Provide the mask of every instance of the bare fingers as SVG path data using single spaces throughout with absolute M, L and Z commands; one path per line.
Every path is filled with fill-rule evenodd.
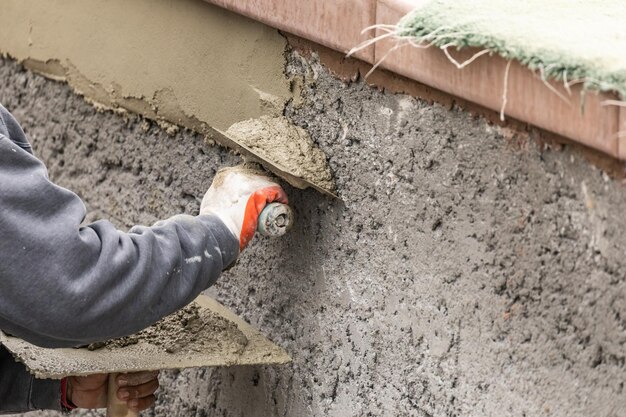
M 136 412 L 144 410 L 149 408 L 153 406 L 157 398 L 153 395 L 139 399 L 134 399 L 127 402 L 128 408 Z
M 158 380 L 154 379 L 144 384 L 133 386 L 125 387 L 119 389 L 117 395 L 120 400 L 129 401 L 127 400 L 138 399 L 150 396 L 158 389 L 159 385 Z
M 155 402 L 154 392 L 159 388 L 158 376 L 158 372 L 138 372 L 140 373 L 124 374 L 119 376 L 117 381 L 120 388 L 118 389 L 117 396 L 121 401 L 126 401 L 129 409 L 136 411 L 144 410 L 151 407 Z
M 144 384 L 152 380 L 157 380 L 159 373 L 158 371 L 145 371 L 143 372 L 139 372 L 123 374 L 118 375 L 117 379 L 117 383 L 119 387 L 134 386 Z

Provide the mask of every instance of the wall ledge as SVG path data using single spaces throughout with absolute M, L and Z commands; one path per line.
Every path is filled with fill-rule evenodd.
M 605 101 L 618 99 L 615 94 L 587 92 L 582 96 L 580 87 L 572 88 L 571 96 L 560 83 L 550 82 L 552 89 L 547 87 L 537 74 L 517 62 L 513 62 L 507 71 L 507 61 L 499 56 L 484 55 L 463 69 L 459 69 L 451 63 L 442 50 L 435 48 L 424 49 L 408 48 L 391 51 L 395 44 L 392 39 L 384 39 L 356 53 L 355 57 L 369 64 L 380 63 L 380 67 L 499 113 L 503 108 L 503 97 L 507 97 L 503 114 L 538 127 L 600 151 L 615 158 L 626 160 L 626 108 L 601 105 Z M 281 30 L 344 53 L 372 37 L 373 33 L 360 34 L 363 29 L 378 24 L 395 24 L 417 4 L 420 0 L 356 0 L 291 2 L 284 0 L 259 0 L 244 3 L 233 0 L 206 0 L 212 3 L 260 21 Z M 468 49 L 454 53 L 460 63 L 472 56 L 477 50 Z M 569 98 L 566 102 L 553 91 Z M 505 94 L 505 74 L 509 71 Z

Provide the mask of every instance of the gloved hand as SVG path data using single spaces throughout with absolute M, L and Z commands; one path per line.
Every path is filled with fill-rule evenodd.
M 202 200 L 200 214 L 213 214 L 219 217 L 239 240 L 240 244 L 240 250 L 244 249 L 254 236 L 257 226 L 259 215 L 266 205 L 273 202 L 288 203 L 288 199 L 283 189 L 260 171 L 243 166 L 220 169 L 215 177 L 211 186 Z

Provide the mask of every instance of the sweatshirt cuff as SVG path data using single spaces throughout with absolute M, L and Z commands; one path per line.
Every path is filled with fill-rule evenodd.
M 219 246 L 223 263 L 223 270 L 227 269 L 233 265 L 237 259 L 240 251 L 239 248 L 239 241 L 222 221 L 219 217 L 213 214 L 197 215 L 197 219 L 201 221 L 213 235 Z
M 47 410 L 51 410 L 62 411 L 61 398 L 61 381 L 57 380 L 41 379 L 32 378 L 30 394 L 30 409 Z

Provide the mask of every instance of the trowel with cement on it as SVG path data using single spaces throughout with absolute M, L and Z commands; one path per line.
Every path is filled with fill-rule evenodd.
M 291 361 L 288 354 L 234 314 L 216 301 L 206 296 L 200 296 L 192 304 L 134 336 L 106 342 L 102 345 L 79 348 L 51 349 L 41 348 L 19 339 L 0 332 L 0 342 L 38 378 L 59 379 L 70 376 L 79 376 L 110 373 L 108 394 L 107 417 L 139 416 L 127 408 L 126 403 L 117 399 L 116 373 L 158 370 L 240 365 L 283 364 Z
M 325 195 L 336 198 L 336 186 L 325 155 L 316 145 L 308 133 L 300 127 L 294 125 L 285 116 L 261 116 L 260 118 L 246 120 L 233 124 L 225 132 L 213 129 L 222 144 L 239 152 L 245 161 L 243 168 L 248 165 L 255 169 L 256 163 L 286 181 L 295 188 L 304 189 L 311 187 Z M 293 212 L 288 206 L 278 203 L 272 203 L 261 212 L 257 229 L 262 235 L 275 237 L 284 235 L 293 222 Z
M 325 195 L 336 198 L 336 186 L 325 155 L 322 150 L 317 147 L 308 133 L 300 127 L 294 125 L 284 116 L 273 117 L 269 116 L 261 116 L 260 118 L 241 121 L 230 126 L 226 131 L 214 130 L 217 134 L 217 140 L 224 145 L 239 152 L 247 162 L 255 162 L 296 188 L 303 189 L 311 187 Z

